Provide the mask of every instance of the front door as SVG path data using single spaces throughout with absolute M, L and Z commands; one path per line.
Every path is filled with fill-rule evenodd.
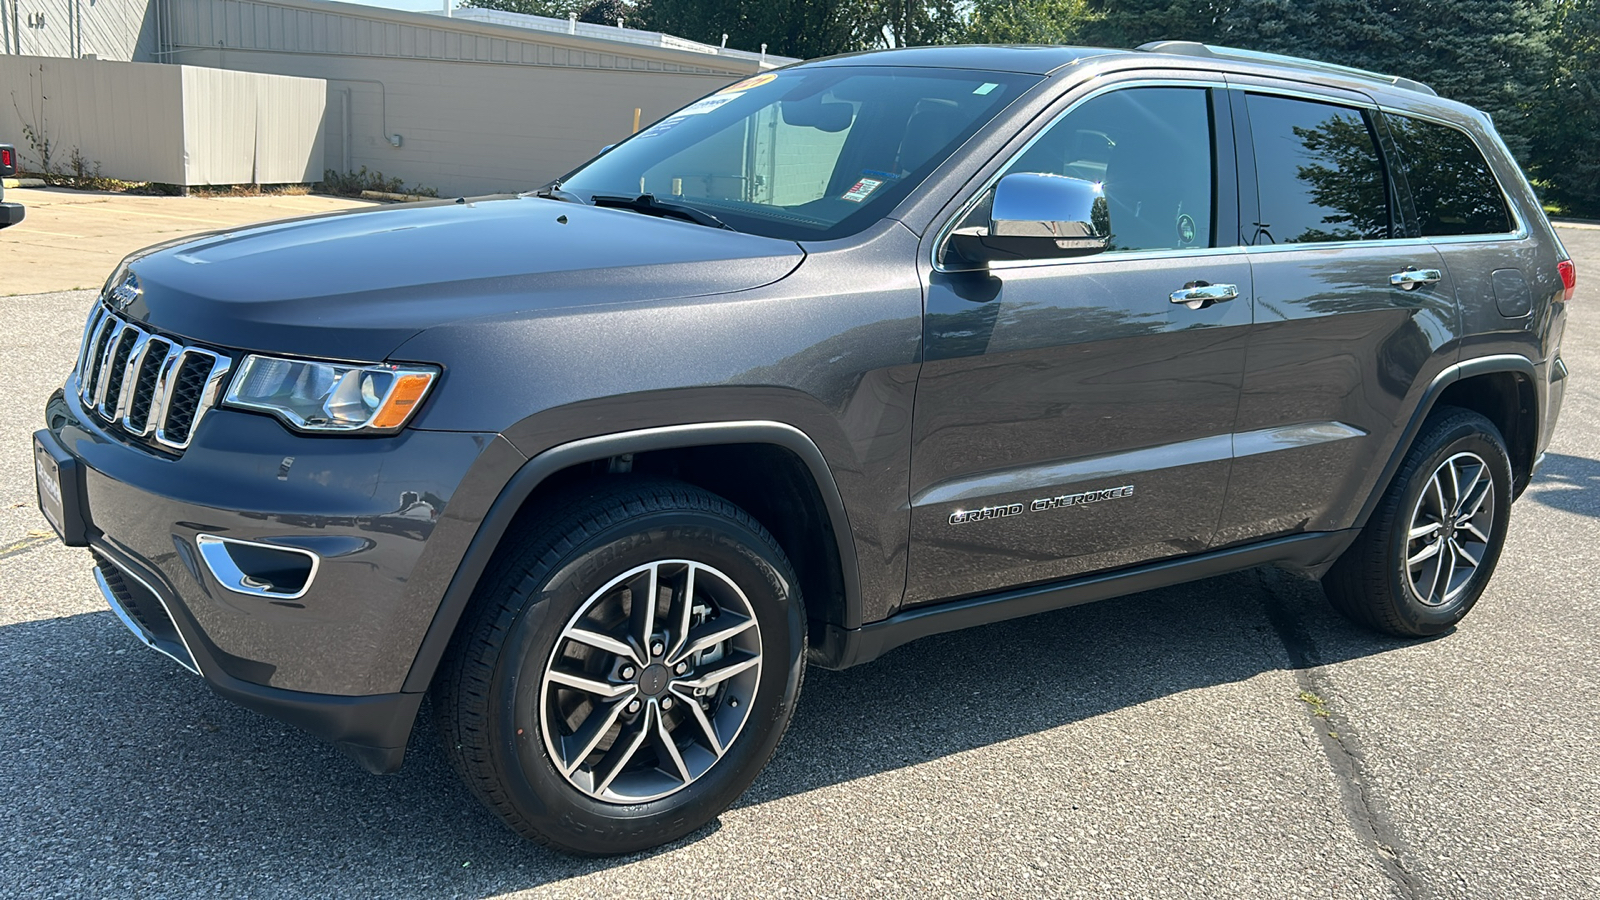
M 1065 175 L 1101 183 L 1110 213 L 1111 248 L 1101 254 L 1068 260 L 994 263 L 986 269 L 948 265 L 931 272 L 926 286 L 925 357 L 916 399 L 911 484 L 912 535 L 907 605 L 977 594 L 1201 551 L 1210 546 L 1225 496 L 1252 299 L 1250 265 L 1236 242 L 1235 162 L 1228 126 L 1227 91 L 1199 86 L 1130 86 L 1091 96 L 1061 116 L 1003 171 Z M 1235 297 L 1212 304 L 1174 302 L 1173 294 L 1200 282 L 1234 288 Z M 981 198 L 971 216 L 985 216 Z

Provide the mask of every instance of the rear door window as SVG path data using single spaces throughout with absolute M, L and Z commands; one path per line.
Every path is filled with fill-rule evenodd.
M 1406 179 L 1423 237 L 1510 233 L 1514 228 L 1500 187 L 1483 155 L 1469 136 L 1450 126 L 1401 115 L 1385 114 L 1385 120 L 1399 156 L 1397 164 Z
M 1252 134 L 1260 211 L 1255 230 L 1255 245 L 1372 240 L 1390 238 L 1393 233 L 1393 199 L 1371 118 L 1362 110 L 1327 103 L 1250 93 L 1246 100 Z

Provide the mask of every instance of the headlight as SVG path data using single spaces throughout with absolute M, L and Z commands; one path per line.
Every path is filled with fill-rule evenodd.
M 431 367 L 407 365 L 352 365 L 293 360 L 255 355 L 246 357 L 223 402 L 230 407 L 270 412 L 297 430 L 312 432 L 364 433 L 393 433 L 403 427 L 422 402 L 439 372 Z

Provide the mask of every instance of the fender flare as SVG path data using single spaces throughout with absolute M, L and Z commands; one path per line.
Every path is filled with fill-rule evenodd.
M 1535 410 L 1535 415 L 1540 422 L 1543 418 L 1545 397 L 1537 389 L 1539 381 L 1537 364 L 1521 354 L 1496 354 L 1458 362 L 1444 369 L 1429 383 L 1406 425 L 1401 437 L 1352 526 L 1357 529 L 1364 528 L 1412 446 L 1423 424 L 1446 388 L 1459 381 L 1481 375 L 1509 372 L 1525 376 L 1535 385 L 1540 408 Z
M 828 513 L 844 581 L 846 621 L 832 624 L 847 628 L 859 628 L 861 612 L 859 574 L 854 541 L 840 491 L 823 454 L 812 439 L 796 427 L 776 421 L 739 421 L 666 426 L 585 438 L 565 443 L 541 452 L 524 463 L 501 490 L 485 516 L 455 572 L 416 655 L 401 691 L 410 693 L 426 691 L 490 559 L 525 501 L 546 478 L 571 466 L 625 454 L 699 446 L 737 444 L 765 444 L 779 446 L 793 453 L 806 465 Z

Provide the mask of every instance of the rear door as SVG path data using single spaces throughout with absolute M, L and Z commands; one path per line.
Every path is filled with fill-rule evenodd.
M 912 533 L 907 600 L 911 604 L 986 592 L 1201 551 L 1210 545 L 1229 479 L 1231 440 L 1251 312 L 1250 266 L 1237 243 L 1236 174 L 1226 90 L 1215 77 L 1156 84 L 1130 84 L 1089 96 L 1058 117 L 1001 171 L 1063 175 L 1101 182 L 1110 211 L 1111 251 L 1076 259 L 994 263 L 982 270 L 941 265 L 926 275 L 925 362 L 918 382 L 912 458 Z M 1172 294 L 1198 282 L 1233 286 L 1238 296 L 1200 309 L 1173 300 Z M 981 217 L 983 193 L 957 223 Z
M 1403 191 L 1409 193 L 1414 217 L 1414 231 L 1438 249 L 1453 280 L 1462 315 L 1463 352 L 1466 357 L 1517 351 L 1537 361 L 1546 355 L 1540 339 L 1545 330 L 1533 317 L 1548 312 L 1550 295 L 1559 289 L 1553 252 L 1534 237 L 1529 226 L 1518 218 L 1477 139 L 1455 126 L 1413 114 L 1387 111 L 1383 113 L 1397 161 L 1395 169 Z M 1511 178 L 1521 177 L 1512 170 L 1505 174 Z
M 1235 437 L 1233 478 L 1217 537 L 1220 546 L 1282 535 L 1347 528 L 1393 448 L 1421 389 L 1452 359 L 1459 323 L 1450 276 L 1434 246 L 1410 234 L 1382 145 L 1382 122 L 1373 103 L 1363 96 L 1332 91 L 1308 93 L 1230 76 L 1231 82 L 1244 82 L 1233 103 L 1242 173 L 1241 204 L 1256 295 Z

